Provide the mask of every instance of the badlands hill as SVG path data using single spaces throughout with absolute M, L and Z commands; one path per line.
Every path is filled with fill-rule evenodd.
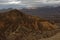
M 42 18 L 40 18 L 36 16 L 34 16 L 28 15 L 18 10 L 14 9 L 15 10 L 11 10 L 3 13 L 0 13 L 0 40 L 38 40 L 42 38 L 47 38 L 52 36 L 56 34 L 57 32 L 57 30 L 56 30 L 58 26 L 54 23 L 49 21 Z

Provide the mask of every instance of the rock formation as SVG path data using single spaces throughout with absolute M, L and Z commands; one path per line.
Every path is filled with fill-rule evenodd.
M 11 10 L 7 12 L 1 13 L 0 14 L 0 40 L 38 40 L 42 38 L 47 38 L 52 36 L 56 34 L 57 32 L 57 30 L 56 30 L 58 26 L 54 23 L 52 23 L 49 21 L 39 17 L 35 16 L 28 15 L 18 10 L 14 9 L 15 10 Z

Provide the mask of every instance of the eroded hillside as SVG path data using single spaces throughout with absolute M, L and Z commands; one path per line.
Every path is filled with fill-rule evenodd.
M 26 14 L 15 9 L 7 12 L 1 13 L 0 14 L 0 39 L 3 40 L 38 40 L 42 38 L 47 38 L 52 36 L 56 34 L 58 31 L 57 29 L 58 27 L 56 24 L 44 19 L 40 18 L 36 16 L 26 15 Z

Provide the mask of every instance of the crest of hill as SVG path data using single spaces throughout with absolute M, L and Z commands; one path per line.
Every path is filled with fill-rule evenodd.
M 37 31 L 38 33 L 42 34 L 47 31 L 55 30 L 57 26 L 56 26 L 56 24 L 53 23 L 53 24 L 51 22 L 48 21 L 43 19 L 43 18 L 40 18 L 36 16 L 31 16 L 31 15 L 28 15 L 20 11 L 15 9 L 14 10 L 10 10 L 11 11 L 5 12 L 0 14 L 0 31 L 2 32 L 0 34 L 1 36 L 4 36 L 4 34 L 6 39 L 9 39 L 10 40 L 11 39 L 11 40 L 15 40 L 17 38 L 17 36 L 19 36 L 19 38 L 18 38 L 20 40 L 20 39 L 23 40 L 24 39 L 24 36 L 26 37 L 27 40 L 27 35 L 28 35 L 28 38 L 32 39 L 33 37 L 36 37 L 37 34 L 35 36 L 33 36 L 34 34 L 31 34 L 31 33 L 36 33 Z M 52 33 L 51 34 L 48 33 L 46 34 L 46 33 L 44 34 L 47 35 L 48 34 L 51 35 L 49 37 L 53 35 Z M 0 38 L 0 39 L 3 39 L 3 37 Z M 1 35 L 2 33 L 4 33 L 3 35 Z M 44 37 L 48 37 L 43 35 Z M 31 35 L 28 35 L 28 34 L 31 34 Z M 17 35 L 17 33 L 19 34 Z M 15 34 L 16 36 L 14 36 Z M 22 36 L 22 38 L 20 36 Z M 24 35 L 24 34 L 26 34 Z M 32 36 L 32 38 L 31 37 Z M 14 39 L 13 38 L 14 37 Z M 55 33 L 55 32 L 54 32 Z M 13 37 L 12 36 L 13 36 Z M 41 37 L 41 36 L 40 36 Z M 29 39 L 28 40 L 29 40 Z

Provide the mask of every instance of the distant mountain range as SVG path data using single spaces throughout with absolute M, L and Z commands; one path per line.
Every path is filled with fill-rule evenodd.
M 42 38 L 47 38 L 52 36 L 56 34 L 58 31 L 57 29 L 58 27 L 56 24 L 49 21 L 45 19 L 41 18 L 37 16 L 28 15 L 18 10 L 14 9 L 14 10 L 7 11 L 2 13 L 0 13 L 0 40 L 38 40 Z
M 27 14 L 34 15 L 44 18 L 48 20 L 51 20 L 57 23 L 59 22 L 60 23 L 59 19 L 60 21 L 60 6 L 56 7 L 48 6 L 44 7 L 40 7 L 33 9 L 34 8 L 28 9 L 27 8 L 19 9 L 19 10 Z M 0 10 L 0 12 L 3 12 L 8 11 L 13 9 L 11 8 L 7 9 L 4 9 Z
M 40 7 L 42 8 L 39 7 L 35 9 L 25 9 L 25 8 L 21 10 L 24 12 L 29 14 L 38 16 L 44 18 L 48 20 L 52 20 L 56 22 L 60 22 L 59 19 L 60 21 L 60 6 L 58 7 L 50 7 L 46 6 L 48 7 Z

